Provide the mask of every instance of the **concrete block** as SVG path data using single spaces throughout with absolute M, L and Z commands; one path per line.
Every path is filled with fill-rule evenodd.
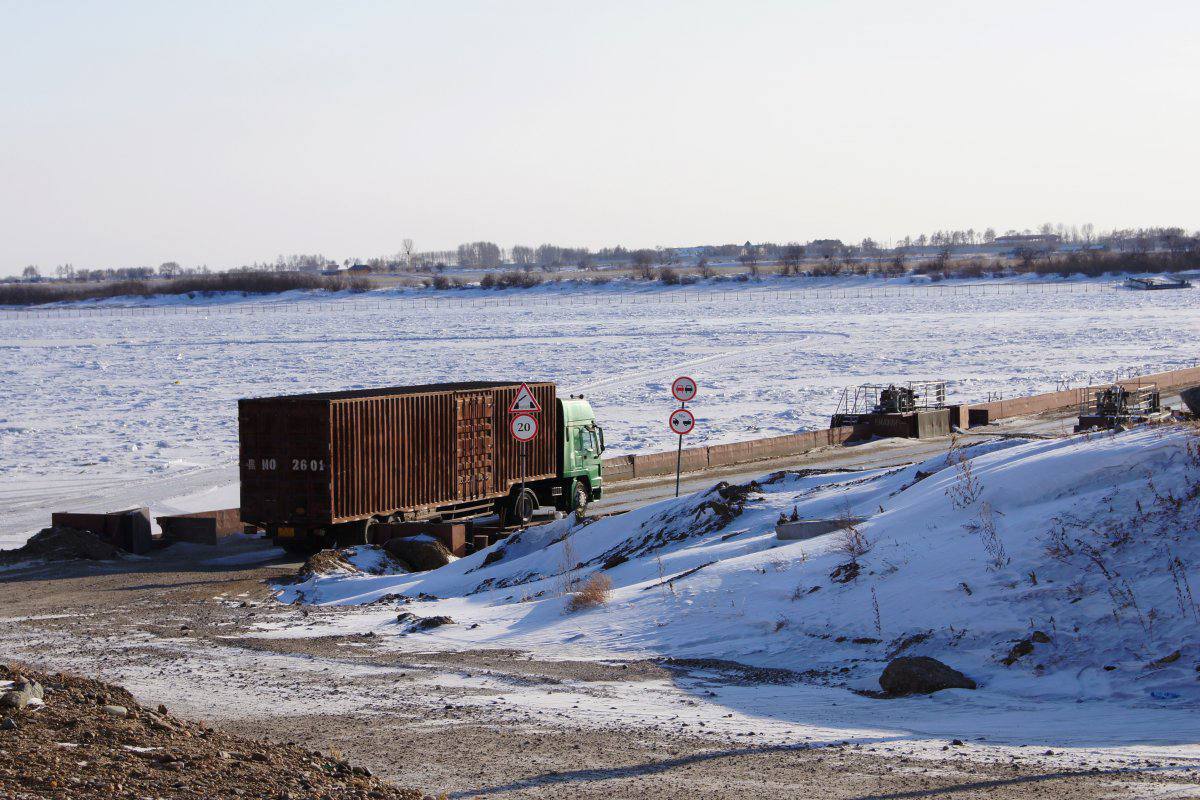
M 778 539 L 788 541 L 806 540 L 832 532 L 844 529 L 851 525 L 858 525 L 865 522 L 867 518 L 855 517 L 829 519 L 805 519 L 776 524 L 776 534 Z

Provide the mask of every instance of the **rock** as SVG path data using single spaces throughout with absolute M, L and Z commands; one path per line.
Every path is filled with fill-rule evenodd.
M 1147 664 L 1147 668 L 1160 668 L 1177 661 L 1181 658 L 1181 651 L 1176 650 L 1171 653 L 1159 659 L 1152 661 Z
M 104 713 L 114 717 L 123 718 L 128 716 L 128 710 L 126 707 L 118 705 L 105 705 L 100 708 Z
M 1034 631 L 1030 638 L 1033 643 L 1046 644 L 1051 642 L 1050 636 L 1042 631 Z
M 152 728 L 163 731 L 172 732 L 179 730 L 179 726 L 174 723 L 167 718 L 153 712 L 147 712 L 147 717 Z
M 1022 657 L 1033 652 L 1034 648 L 1032 640 L 1028 639 L 1024 639 L 1016 643 L 1010 650 L 1006 658 L 1002 659 L 1001 663 L 1010 666 Z
M 436 569 L 450 563 L 453 557 L 449 550 L 439 541 L 423 536 L 394 538 L 389 540 L 384 547 L 390 554 L 411 566 L 414 571 L 426 571 Z
M 446 625 L 456 624 L 450 616 L 435 616 L 433 617 L 419 619 L 414 626 L 414 630 L 428 630 Z
M 831 573 L 830 578 L 834 583 L 847 583 L 855 579 L 860 575 L 861 567 L 857 562 L 853 561 L 840 565 Z
M 13 718 L 7 717 L 0 721 L 0 730 L 7 731 L 15 730 L 19 727 Z
M 17 675 L 12 688 L 0 695 L 0 707 L 12 708 L 18 711 L 23 710 L 32 702 L 42 700 L 44 696 L 43 687 L 35 681 Z
M 620 554 L 611 555 L 602 565 L 601 570 L 610 570 L 628 561 L 628 558 L 624 555 Z M 485 559 L 485 565 L 488 563 Z
M 975 689 L 976 683 L 964 674 L 933 658 L 922 656 L 896 658 L 887 665 L 879 679 L 880 686 L 886 694 L 896 696 L 914 694 L 927 694 L 946 689 L 954 688 Z

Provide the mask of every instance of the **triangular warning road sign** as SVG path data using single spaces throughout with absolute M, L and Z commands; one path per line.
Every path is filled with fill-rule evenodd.
M 512 403 L 508 409 L 509 413 L 521 413 L 540 412 L 542 409 L 532 392 L 526 383 L 522 383 Z

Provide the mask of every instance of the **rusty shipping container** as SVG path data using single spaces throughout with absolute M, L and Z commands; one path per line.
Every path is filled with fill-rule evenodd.
M 266 527 L 284 525 L 307 529 L 393 515 L 411 519 L 462 513 L 491 506 L 521 481 L 519 445 L 508 433 L 508 408 L 519 389 L 520 383 L 482 382 L 400 387 L 239 400 L 241 511 L 243 520 Z M 556 391 L 553 383 L 530 383 L 541 409 L 541 434 L 526 447 L 525 480 L 530 483 L 557 475 Z

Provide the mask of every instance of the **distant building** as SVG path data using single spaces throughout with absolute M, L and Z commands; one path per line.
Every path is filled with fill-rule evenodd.
M 1062 239 L 1056 234 L 1026 234 L 1024 235 L 1011 235 L 997 236 L 993 242 L 994 246 L 1039 250 L 1055 250 L 1059 245 Z
M 365 264 L 356 264 L 349 267 L 348 271 L 353 274 L 369 274 L 373 271 L 370 266 Z

